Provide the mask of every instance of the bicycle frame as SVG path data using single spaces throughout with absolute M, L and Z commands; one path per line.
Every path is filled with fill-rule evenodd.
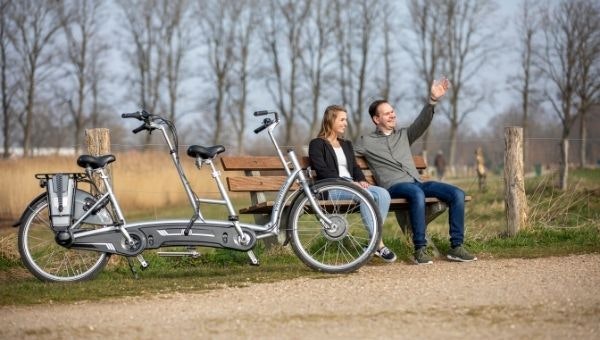
M 192 220 L 174 219 L 127 223 L 104 168 L 86 170 L 88 177 L 92 178 L 93 172 L 98 173 L 107 191 L 80 217 L 69 227 L 72 237 L 70 247 L 94 250 L 128 256 L 137 256 L 143 266 L 147 265 L 140 255 L 144 250 L 170 246 L 195 246 L 218 247 L 247 251 L 254 264 L 259 262 L 251 251 L 257 239 L 279 235 L 283 209 L 295 193 L 287 195 L 295 181 L 300 184 L 300 190 L 310 193 L 309 183 L 301 168 L 294 150 L 288 150 L 289 163 L 287 162 L 273 134 L 274 130 L 279 123 L 277 119 L 267 127 L 267 131 L 287 174 L 286 180 L 276 195 L 275 201 L 269 221 L 263 225 L 240 222 L 227 191 L 224 186 L 221 176 L 212 159 L 196 159 L 196 165 L 200 169 L 203 163 L 209 165 L 211 173 L 221 195 L 221 200 L 198 198 L 186 177 L 173 144 L 163 126 L 152 122 L 149 127 L 159 130 L 167 143 L 172 159 L 194 212 Z M 100 229 L 72 233 L 97 209 L 107 205 L 106 200 L 110 202 L 114 224 Z M 203 217 L 200 207 L 201 203 L 226 205 L 229 215 L 229 220 L 210 220 Z M 332 221 L 323 214 L 313 196 L 307 195 L 323 227 L 327 229 L 333 226 Z M 291 162 L 292 170 L 288 168 Z M 120 238 L 125 237 L 125 242 Z

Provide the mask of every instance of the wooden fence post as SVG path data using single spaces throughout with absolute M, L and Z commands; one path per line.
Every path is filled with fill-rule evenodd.
M 505 203 L 507 223 L 507 236 L 513 236 L 522 228 L 526 227 L 527 217 L 527 202 L 524 185 L 523 148 L 523 129 L 520 127 L 505 127 L 505 150 L 504 171 L 505 193 Z
M 93 129 L 86 129 L 85 132 L 87 150 L 90 155 L 95 156 L 110 154 L 110 130 L 106 128 L 95 128 Z M 102 182 L 99 178 L 93 178 L 94 182 L 100 191 L 104 193 L 104 186 Z M 107 174 L 110 178 L 111 169 L 110 164 L 107 168 Z

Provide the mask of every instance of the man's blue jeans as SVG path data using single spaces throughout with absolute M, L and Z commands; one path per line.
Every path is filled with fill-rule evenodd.
M 433 181 L 415 182 L 398 183 L 393 185 L 388 189 L 392 198 L 406 198 L 409 202 L 409 213 L 413 236 L 413 242 L 416 249 L 427 245 L 425 233 L 426 228 L 425 213 L 425 197 L 435 197 L 444 202 L 448 205 L 449 217 L 449 228 L 450 240 L 452 247 L 462 245 L 464 238 L 464 207 L 465 193 L 460 189 L 452 185 L 445 183 Z

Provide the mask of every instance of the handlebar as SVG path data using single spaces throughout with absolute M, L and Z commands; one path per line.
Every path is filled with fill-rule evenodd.
M 140 111 L 139 111 L 131 113 L 122 113 L 121 117 L 124 118 L 133 118 L 137 119 L 141 121 L 146 121 L 151 115 L 151 114 L 144 110 Z
M 138 127 L 133 130 L 132 129 L 132 133 L 136 134 L 142 131 L 147 130 L 151 132 L 153 129 L 150 124 L 151 122 L 151 118 L 154 116 L 148 112 L 144 110 L 140 111 L 138 111 L 130 113 L 122 113 L 121 116 L 123 118 L 134 118 L 140 121 L 143 121 L 144 123 Z
M 254 128 L 254 133 L 257 134 L 269 127 L 271 125 L 279 122 L 277 112 L 264 110 L 260 110 L 262 111 L 257 111 L 252 114 L 255 116 L 274 115 L 275 119 L 274 120 L 270 118 L 265 118 L 260 126 L 255 129 Z

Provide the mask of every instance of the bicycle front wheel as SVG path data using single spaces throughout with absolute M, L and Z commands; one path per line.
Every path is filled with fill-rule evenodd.
M 104 268 L 111 254 L 76 249 L 70 249 L 57 244 L 55 240 L 55 234 L 50 225 L 47 197 L 33 204 L 22 220 L 18 236 L 18 248 L 23 263 L 34 276 L 43 281 L 58 282 L 74 282 L 92 279 Z M 86 230 L 98 228 L 94 225 L 83 225 L 79 228 Z
M 290 232 L 291 245 L 296 255 L 308 266 L 317 270 L 330 273 L 343 273 L 355 271 L 367 262 L 372 256 L 381 238 L 381 218 L 369 193 L 361 188 L 349 182 L 338 180 L 327 180 L 315 184 L 312 188 L 312 193 L 315 198 L 319 209 L 333 224 L 329 225 L 316 214 L 306 193 L 301 193 L 294 202 L 290 211 L 288 226 Z

